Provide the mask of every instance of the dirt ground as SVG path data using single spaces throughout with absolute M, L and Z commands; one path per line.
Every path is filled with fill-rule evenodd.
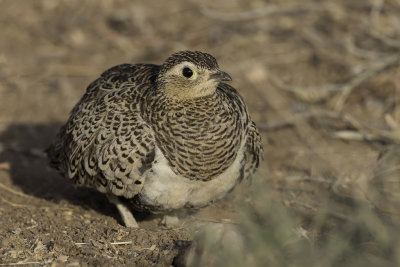
M 42 0 L 23 1 L 0 0 L 0 266 L 184 266 L 381 266 L 400 266 L 400 66 L 400 0 L 340 1 L 311 0 L 304 4 L 294 0 L 181 1 L 75 0 L 62 1 Z M 180 222 L 165 226 L 162 216 L 138 214 L 140 230 L 122 227 L 118 213 L 102 194 L 86 188 L 77 188 L 49 168 L 43 151 L 50 143 L 89 83 L 108 67 L 123 63 L 160 63 L 173 52 L 186 49 L 208 52 L 216 57 L 221 68 L 233 77 L 232 84 L 245 99 L 252 117 L 259 127 L 263 137 L 265 158 L 251 185 L 242 184 L 224 200 L 197 212 L 180 212 Z M 291 232 L 297 233 L 293 242 Z

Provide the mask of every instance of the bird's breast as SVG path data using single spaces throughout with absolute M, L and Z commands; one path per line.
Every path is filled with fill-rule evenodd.
M 190 180 L 199 180 L 208 181 L 219 175 L 227 169 L 233 162 L 243 140 L 243 126 L 236 114 L 203 114 L 193 112 L 193 114 L 187 112 L 183 115 L 177 112 L 178 115 L 167 113 L 164 119 L 159 119 L 154 122 L 154 129 L 156 142 L 173 172 L 183 176 Z
M 156 148 L 155 159 L 153 163 L 151 171 L 147 174 L 143 188 L 139 195 L 141 205 L 146 207 L 150 210 L 155 210 L 164 211 L 179 209 L 185 207 L 193 207 L 195 208 L 205 206 L 225 196 L 238 182 L 241 176 L 241 172 L 243 165 L 244 153 L 244 145 L 242 145 L 237 154 L 232 164 L 223 172 L 212 180 L 206 181 L 189 179 L 181 175 L 175 173 L 168 163 L 168 161 L 159 148 Z

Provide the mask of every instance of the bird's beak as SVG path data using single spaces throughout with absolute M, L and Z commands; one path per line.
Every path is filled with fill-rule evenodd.
M 223 71 L 219 70 L 215 73 L 211 74 L 210 78 L 215 79 L 221 81 L 232 81 L 232 79 L 229 74 Z

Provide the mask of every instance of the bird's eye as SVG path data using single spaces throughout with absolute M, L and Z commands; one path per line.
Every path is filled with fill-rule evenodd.
M 186 67 L 184 69 L 183 67 L 182 74 L 183 76 L 187 78 L 189 78 L 193 76 L 193 72 L 190 68 Z

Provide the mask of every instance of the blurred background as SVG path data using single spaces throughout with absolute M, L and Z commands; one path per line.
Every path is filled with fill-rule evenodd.
M 201 266 L 400 266 L 400 0 L 310 0 L 306 1 L 284 0 L 160 1 L 96 0 L 34 0 L 28 1 L 0 0 L 0 241 L 0 263 L 39 264 L 140 265 L 179 266 L 179 261 Z M 252 117 L 259 127 L 264 143 L 265 159 L 251 185 L 242 185 L 224 201 L 193 215 L 181 225 L 171 230 L 159 230 L 157 219 L 144 220 L 142 224 L 149 228 L 139 230 L 126 229 L 118 224 L 118 215 L 102 195 L 87 189 L 75 188 L 48 167 L 43 151 L 49 144 L 85 90 L 86 86 L 108 68 L 121 63 L 162 63 L 170 54 L 180 50 L 198 50 L 212 54 L 218 61 L 221 69 L 229 73 L 233 79 L 231 83 L 245 99 Z M 201 219 L 207 226 L 192 228 Z M 185 251 L 189 251 L 184 259 L 177 260 Z

